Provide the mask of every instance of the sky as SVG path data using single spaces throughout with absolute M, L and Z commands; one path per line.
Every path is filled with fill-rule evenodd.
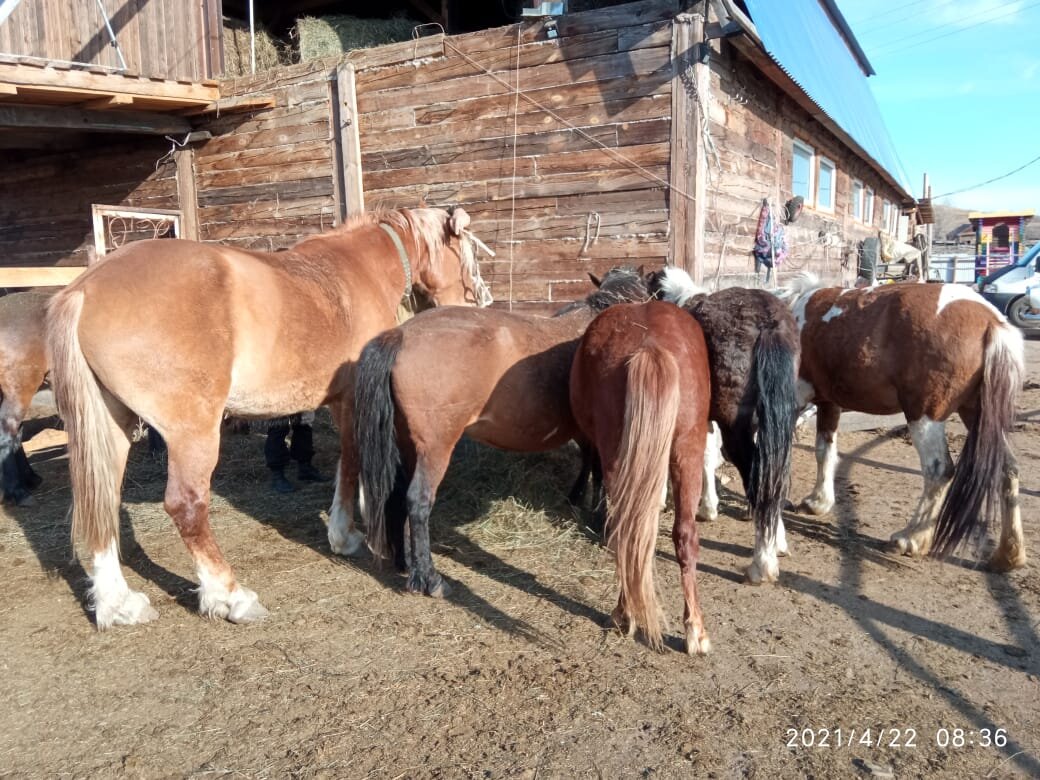
M 868 79 L 916 197 L 921 197 L 922 176 L 927 172 L 936 202 L 981 211 L 1035 211 L 1040 218 L 1040 160 L 999 181 L 977 188 L 973 186 L 1008 173 L 1040 156 L 1040 0 L 836 0 L 839 7 L 877 74 Z M 939 197 L 970 187 L 971 191 Z

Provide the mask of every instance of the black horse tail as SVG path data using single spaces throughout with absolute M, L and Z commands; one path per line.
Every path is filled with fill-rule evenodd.
M 1006 472 L 1014 466 L 1014 458 L 1010 448 L 1009 435 L 1013 429 L 1017 397 L 1023 383 L 1024 367 L 1022 334 L 1007 323 L 994 323 L 988 328 L 984 337 L 984 361 L 976 415 L 970 426 L 963 450 L 955 468 L 952 480 L 937 517 L 932 555 L 940 558 L 948 556 L 965 540 L 981 541 L 992 519 L 1000 516 Z
M 387 536 L 386 519 L 386 505 L 392 491 L 400 468 L 401 460 L 395 429 L 395 404 L 392 387 L 392 371 L 402 344 L 402 333 L 397 327 L 372 338 L 362 351 L 355 374 L 354 423 L 354 441 L 360 464 L 360 483 L 364 497 L 364 514 L 367 526 L 367 542 L 374 555 L 380 558 L 389 558 L 393 553 Z
M 753 375 L 756 386 L 757 441 L 753 451 L 749 480 L 745 487 L 752 512 L 757 539 L 774 540 L 788 488 L 797 406 L 796 385 L 797 351 L 776 327 L 761 330 L 753 351 Z

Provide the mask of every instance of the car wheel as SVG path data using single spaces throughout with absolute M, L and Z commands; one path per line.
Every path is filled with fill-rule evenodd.
M 1031 310 L 1029 300 L 1027 296 L 1021 296 L 1013 301 L 1008 307 L 1007 314 L 1009 321 L 1014 325 L 1025 330 L 1040 330 L 1040 315 L 1025 317 Z

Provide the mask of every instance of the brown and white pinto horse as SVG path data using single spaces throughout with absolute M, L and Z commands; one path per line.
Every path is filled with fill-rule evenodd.
M 727 288 L 711 294 L 697 286 L 685 271 L 670 266 L 651 275 L 648 288 L 655 297 L 678 304 L 695 317 L 702 328 L 709 348 L 712 388 L 711 419 L 718 427 L 725 456 L 739 469 L 755 528 L 755 543 L 752 563 L 745 570 L 748 581 L 754 584 L 778 579 L 779 571 L 777 556 L 788 553 L 782 514 L 788 488 L 796 411 L 796 378 L 799 356 L 799 328 L 787 306 L 769 291 L 759 289 Z M 718 463 L 714 431 L 709 435 L 699 518 L 717 518 L 717 495 L 714 489 L 714 471 Z
M 464 433 L 476 441 L 509 451 L 538 452 L 553 449 L 580 435 L 571 411 L 567 388 L 571 365 L 580 335 L 599 312 L 618 302 L 647 299 L 646 285 L 639 271 L 613 269 L 586 299 L 569 304 L 551 318 L 491 309 L 444 308 L 427 311 L 376 337 L 365 348 L 357 366 L 354 421 L 370 546 L 378 557 L 392 557 L 399 569 L 405 569 L 403 528 L 407 517 L 411 544 L 409 591 L 435 596 L 444 595 L 446 586 L 434 567 L 430 552 L 429 515 L 455 446 Z M 582 471 L 571 493 L 572 502 L 581 499 L 592 457 L 581 441 L 584 455 Z M 388 501 L 397 480 L 396 490 L 407 492 L 404 514 Z
M 904 413 L 924 476 L 924 492 L 907 527 L 890 537 L 893 550 L 910 555 L 947 554 L 977 529 L 1002 517 L 1002 534 L 989 565 L 1000 571 L 1022 566 L 1026 559 L 1018 500 L 1018 466 L 1009 444 L 1024 367 L 1022 335 L 1002 315 L 969 288 L 956 285 L 895 284 L 863 289 L 822 288 L 814 275 L 796 276 L 789 293 L 794 314 L 802 330 L 802 353 L 799 388 L 801 400 L 817 404 L 816 454 L 818 466 L 816 486 L 801 506 L 813 514 L 827 514 L 834 505 L 834 475 L 837 462 L 836 430 L 842 409 L 877 414 Z M 968 437 L 955 469 L 945 437 L 945 419 L 958 412 L 968 428 Z
M 654 578 L 654 566 L 662 490 L 670 474 L 675 513 L 673 540 L 680 569 L 684 601 L 685 650 L 689 653 L 706 653 L 711 649 L 696 594 L 696 565 L 699 549 L 696 509 L 700 497 L 711 388 L 707 345 L 700 325 L 684 311 L 669 303 L 654 301 L 643 304 L 623 304 L 609 308 L 591 324 L 580 342 L 571 370 L 570 402 L 580 429 L 599 451 L 608 498 L 607 539 L 616 556 L 620 595 L 612 617 L 620 629 L 630 635 L 641 625 L 650 646 L 661 647 L 662 632 Z
M 30 290 L 10 294 L 0 297 L 0 432 L 0 466 L 4 499 L 22 505 L 31 501 L 30 491 L 40 484 L 41 478 L 33 471 L 23 450 L 20 435 L 20 427 L 34 395 L 44 383 L 48 368 L 46 355 L 44 322 L 47 305 L 55 290 Z
M 129 444 L 128 427 L 139 417 L 158 431 L 168 443 L 168 480 L 164 503 L 194 560 L 200 583 L 200 613 L 243 623 L 267 615 L 254 592 L 238 584 L 212 533 L 209 518 L 210 477 L 218 458 L 220 423 L 225 412 L 239 416 L 274 417 L 329 404 L 343 436 L 337 495 L 330 516 L 329 540 L 337 552 L 352 553 L 364 540 L 351 521 L 356 476 L 351 434 L 352 366 L 366 340 L 393 324 L 401 295 L 410 286 L 436 304 L 484 303 L 486 292 L 475 264 L 464 211 L 403 210 L 361 215 L 340 228 L 301 241 L 286 252 L 264 253 L 180 240 L 139 241 L 117 251 L 55 296 L 48 312 L 48 343 L 57 402 L 68 427 L 74 532 L 93 556 L 91 597 L 99 628 L 147 621 L 158 616 L 145 595 L 129 589 L 119 566 L 117 537 L 121 487 Z

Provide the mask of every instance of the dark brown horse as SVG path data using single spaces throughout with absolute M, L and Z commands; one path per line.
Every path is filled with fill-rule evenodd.
M 0 298 L 0 433 L 0 465 L 4 498 L 21 505 L 31 502 L 30 491 L 39 485 L 41 480 L 31 467 L 22 447 L 20 434 L 21 424 L 29 408 L 33 396 L 43 385 L 48 369 L 45 346 L 45 333 L 44 322 L 47 305 L 55 290 L 31 290 L 6 295 Z
M 723 454 L 738 468 L 751 510 L 756 536 L 752 563 L 745 570 L 749 582 L 776 581 L 779 571 L 777 556 L 788 552 L 782 517 L 788 487 L 796 408 L 796 378 L 799 356 L 799 328 L 786 305 L 765 289 L 726 288 L 709 295 L 679 268 L 666 268 L 651 275 L 649 285 L 654 296 L 679 304 L 701 324 L 709 350 L 712 382 L 711 417 L 721 432 Z M 712 444 L 710 439 L 704 493 L 715 499 Z M 699 516 L 706 519 L 717 515 L 717 509 L 703 499 Z
M 571 362 L 580 336 L 599 311 L 621 301 L 646 300 L 646 286 L 639 272 L 617 268 L 605 276 L 598 290 L 583 300 L 569 305 L 550 318 L 491 309 L 447 308 L 427 311 L 373 339 L 365 348 L 357 367 L 354 420 L 370 546 L 379 557 L 393 557 L 399 568 L 404 568 L 403 516 L 387 517 L 386 505 L 401 466 L 407 491 L 406 508 L 412 551 L 409 591 L 442 596 L 445 586 L 430 556 L 429 516 L 456 443 L 465 434 L 477 441 L 509 451 L 534 452 L 552 450 L 579 435 L 571 410 L 567 388 Z M 587 479 L 588 451 L 572 497 L 576 497 Z
M 287 252 L 265 253 L 179 240 L 140 241 L 118 250 L 55 296 L 48 312 L 48 343 L 57 402 L 68 427 L 74 532 L 93 556 L 91 596 L 99 628 L 147 621 L 157 616 L 144 593 L 130 591 L 119 566 L 117 543 L 121 486 L 129 444 L 128 429 L 139 416 L 167 440 L 168 480 L 164 504 L 195 561 L 202 614 L 244 623 L 267 614 L 254 592 L 238 584 L 211 531 L 209 516 L 210 477 L 218 457 L 220 423 L 225 411 L 238 416 L 274 417 L 329 404 L 344 436 L 337 496 L 330 514 L 330 540 L 337 552 L 352 552 L 364 538 L 353 527 L 352 504 L 356 475 L 352 443 L 352 368 L 362 346 L 374 334 L 393 325 L 401 295 L 413 289 L 437 305 L 486 302 L 486 297 L 465 229 L 469 217 L 461 210 L 403 210 L 362 215 L 341 228 L 303 240 Z
M 978 530 L 1002 520 L 1002 535 L 989 565 L 999 571 L 1023 566 L 1026 559 L 1018 498 L 1018 470 L 1009 442 L 1024 371 L 1022 335 L 994 308 L 967 287 L 955 285 L 890 284 L 871 289 L 822 288 L 815 276 L 797 276 L 790 290 L 790 301 L 802 331 L 802 354 L 799 389 L 802 400 L 817 404 L 817 482 L 801 507 L 814 514 L 827 514 L 834 505 L 834 477 L 837 461 L 836 432 L 841 411 L 852 410 L 875 414 L 903 413 L 921 462 L 925 490 L 907 527 L 891 536 L 891 548 L 908 555 L 947 554 Z M 951 459 L 945 435 L 945 419 L 958 412 L 968 429 L 968 436 L 956 467 Z
M 654 301 L 643 304 L 625 304 L 609 308 L 591 324 L 582 339 L 573 362 L 570 385 L 571 404 L 581 432 L 595 445 L 601 460 L 608 501 L 607 539 L 616 556 L 620 595 L 612 617 L 621 630 L 631 634 L 641 625 L 651 647 L 660 648 L 662 635 L 654 575 L 654 564 L 662 488 L 670 475 L 675 514 L 672 536 L 680 568 L 684 602 L 685 649 L 689 653 L 708 653 L 710 646 L 696 594 L 696 565 L 699 548 L 696 509 L 700 498 L 711 389 L 708 350 L 700 324 L 685 312 L 669 303 Z

